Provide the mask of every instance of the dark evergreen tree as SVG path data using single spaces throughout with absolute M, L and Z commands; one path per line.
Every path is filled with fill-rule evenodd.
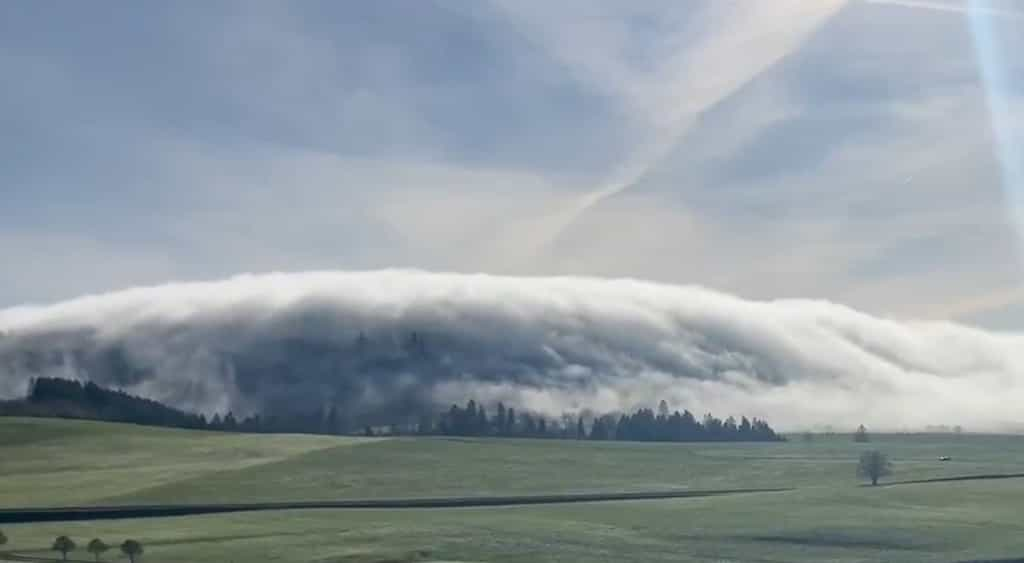
M 734 441 L 737 439 L 738 429 L 736 421 L 733 416 L 729 416 L 722 425 L 722 438 L 729 441 Z
M 230 410 L 225 417 L 223 421 L 223 429 L 226 431 L 233 432 L 238 430 L 238 424 L 233 414 Z
M 496 417 L 493 421 L 494 431 L 496 435 L 502 436 L 506 435 L 507 431 L 506 409 L 503 403 L 499 402 L 497 406 L 497 410 Z
M 489 434 L 489 424 L 487 415 L 484 407 L 480 406 L 478 410 L 474 427 L 474 435 L 485 435 Z
M 750 422 L 746 416 L 742 416 L 738 429 L 739 440 L 748 440 L 752 438 L 752 427 Z
M 854 434 L 853 439 L 856 442 L 860 442 L 862 443 L 871 441 L 865 427 L 862 423 L 858 427 Z

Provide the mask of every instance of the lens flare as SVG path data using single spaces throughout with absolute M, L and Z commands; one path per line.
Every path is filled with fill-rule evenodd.
M 1020 140 L 1014 130 L 1011 103 L 1012 90 L 1011 79 L 1004 61 L 997 33 L 998 12 L 988 0 L 969 0 L 967 13 L 976 57 L 992 125 L 996 154 L 1000 165 L 1004 191 L 1011 217 L 1020 237 L 1024 237 L 1024 163 L 1021 159 L 1022 152 Z

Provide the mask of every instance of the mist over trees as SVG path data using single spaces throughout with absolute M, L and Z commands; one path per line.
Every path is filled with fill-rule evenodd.
M 116 422 L 128 422 L 147 425 L 187 428 L 203 428 L 208 425 L 204 417 L 167 406 L 155 401 L 135 396 L 119 391 L 104 388 L 92 382 L 82 382 L 58 378 L 39 378 L 32 381 L 28 394 L 22 401 L 11 401 L 0 403 L 0 414 L 31 416 L 51 416 L 102 420 Z
M 708 413 L 699 420 L 688 410 L 670 412 L 666 401 L 660 401 L 657 411 L 643 407 L 631 413 L 605 414 L 592 417 L 589 428 L 582 415 L 565 414 L 559 419 L 552 419 L 534 412 L 518 410 L 499 401 L 490 413 L 486 406 L 471 398 L 463 407 L 453 403 L 445 412 L 423 412 L 417 418 L 416 423 L 410 423 L 407 416 L 396 417 L 383 424 L 366 424 L 365 419 L 349 416 L 336 405 L 316 408 L 307 413 L 287 416 L 262 416 L 255 414 L 238 420 L 231 412 L 209 418 L 171 408 L 154 401 L 103 388 L 95 384 L 55 378 L 40 378 L 34 381 L 25 400 L 0 403 L 0 414 L 30 416 L 50 416 L 91 419 L 183 428 L 240 432 L 283 432 L 340 435 L 361 433 L 368 436 L 379 434 L 401 434 L 548 438 L 671 442 L 700 441 L 775 441 L 783 439 L 763 420 L 743 416 L 738 421 L 731 416 L 723 420 Z
M 217 413 L 208 419 L 204 415 L 187 412 L 117 390 L 106 389 L 94 383 L 46 377 L 32 380 L 27 397 L 20 400 L 0 402 L 0 415 L 17 416 L 41 416 L 86 419 L 180 428 L 240 432 L 347 434 L 349 428 L 335 406 L 306 413 L 264 417 L 254 414 L 238 420 L 231 411 L 223 415 Z
M 496 416 L 489 417 L 485 408 L 471 399 L 464 407 L 454 405 L 434 419 L 427 417 L 422 419 L 416 431 L 422 435 L 518 437 L 667 442 L 730 441 L 779 441 L 783 439 L 763 420 L 742 416 L 739 423 L 731 416 L 724 421 L 708 413 L 699 422 L 689 410 L 669 412 L 667 405 L 663 400 L 656 415 L 653 409 L 641 408 L 630 414 L 596 416 L 593 420 L 588 433 L 582 417 L 550 421 L 544 417 L 525 412 L 516 419 L 515 410 L 498 403 Z
M 753 302 L 709 290 L 636 281 L 583 278 L 526 278 L 403 271 L 246 275 L 222 281 L 132 289 L 44 306 L 0 309 L 0 398 L 23 396 L 32 377 L 69 377 L 128 391 L 189 412 L 239 414 L 281 417 L 281 425 L 335 405 L 350 428 L 385 425 L 404 415 L 408 425 L 443 402 L 486 401 L 490 412 L 498 399 L 530 406 L 527 397 L 542 395 L 545 414 L 552 417 L 581 403 L 602 404 L 608 410 L 623 410 L 667 400 L 674 405 L 717 404 L 722 411 L 769 413 L 773 423 L 788 426 L 831 424 L 883 428 L 898 415 L 906 428 L 938 423 L 933 413 L 964 412 L 975 430 L 999 430 L 1018 413 L 1004 397 L 1021 395 L 1022 337 L 1009 338 L 949 324 L 932 326 L 886 321 L 826 302 L 795 300 Z M 872 399 L 881 387 L 860 385 L 865 370 L 897 395 L 864 413 L 854 407 Z M 813 404 L 816 391 L 833 396 L 837 409 L 822 409 Z M 909 369 L 929 373 L 928 386 L 906 378 Z M 930 402 L 935 408 L 902 412 L 906 401 Z M 978 366 L 998 366 L 994 373 Z

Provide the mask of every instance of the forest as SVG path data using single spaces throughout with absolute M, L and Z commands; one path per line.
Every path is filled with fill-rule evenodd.
M 33 380 L 25 397 L 19 400 L 0 402 L 0 415 L 17 416 L 39 416 L 86 419 L 192 429 L 260 433 L 299 433 L 341 435 L 427 435 L 640 441 L 647 442 L 767 441 L 784 440 L 764 420 L 743 416 L 738 420 L 731 415 L 724 420 L 707 413 L 699 420 L 688 410 L 671 412 L 666 401 L 660 401 L 657 410 L 640 408 L 630 413 L 612 413 L 588 416 L 565 414 L 555 419 L 498 402 L 490 415 L 484 405 L 470 398 L 464 406 L 453 404 L 445 411 L 421 414 L 413 424 L 406 418 L 387 424 L 362 424 L 335 406 L 317 408 L 301 414 L 263 416 L 257 413 L 238 418 L 233 412 L 208 416 L 178 409 L 119 390 L 109 389 L 93 383 L 59 378 L 42 377 Z

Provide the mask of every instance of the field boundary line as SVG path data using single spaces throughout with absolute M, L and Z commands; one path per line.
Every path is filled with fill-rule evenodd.
M 941 477 L 880 483 L 877 486 L 887 487 L 900 485 L 919 484 L 981 480 L 996 480 L 1007 479 L 1024 478 L 1024 473 L 996 473 L 994 474 L 984 474 Z
M 18 523 L 161 517 L 241 512 L 318 509 L 427 509 L 492 507 L 599 502 L 694 498 L 740 494 L 782 492 L 796 490 L 792 488 L 748 488 L 743 489 L 685 490 L 551 494 L 541 495 L 368 499 L 317 501 L 292 501 L 244 503 L 167 504 L 108 506 L 82 506 L 39 508 L 14 508 L 0 509 L 0 523 Z

